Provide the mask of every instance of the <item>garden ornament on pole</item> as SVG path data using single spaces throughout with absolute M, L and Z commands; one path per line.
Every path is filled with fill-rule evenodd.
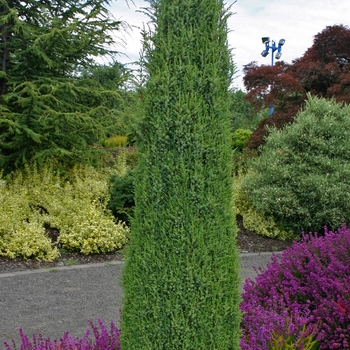
M 280 39 L 278 44 L 276 47 L 276 44 L 274 40 L 271 41 L 272 44 L 270 46 L 270 38 L 268 37 L 262 37 L 262 41 L 265 46 L 265 50 L 262 51 L 261 56 L 266 57 L 269 53 L 270 48 L 272 52 L 271 59 L 271 66 L 274 66 L 274 57 L 277 59 L 280 59 L 282 55 L 282 47 L 285 43 L 285 39 Z M 270 106 L 270 117 L 271 117 L 274 111 L 274 107 L 272 103 Z M 275 51 L 277 51 L 278 52 L 274 55 Z

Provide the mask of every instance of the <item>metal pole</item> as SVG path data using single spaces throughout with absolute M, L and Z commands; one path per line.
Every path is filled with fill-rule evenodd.
M 271 65 L 273 68 L 274 64 L 274 53 L 275 49 L 274 47 L 275 45 L 271 46 L 270 45 L 271 51 Z M 270 105 L 269 114 L 269 115 L 271 118 L 274 111 L 274 106 L 272 102 Z M 274 40 L 273 43 L 274 45 Z
M 272 51 L 271 60 L 271 66 L 274 66 L 274 51 L 272 47 L 271 46 Z
M 263 37 L 262 40 L 263 44 L 265 44 L 265 50 L 260 54 L 264 57 L 266 57 L 268 55 L 270 48 L 272 52 L 271 59 L 271 66 L 274 66 L 274 54 L 277 49 L 278 51 L 278 53 L 276 59 L 279 59 L 281 56 L 281 52 L 283 44 L 284 46 L 285 40 L 286 39 L 280 39 L 280 40 L 277 47 L 276 44 L 274 40 L 271 41 L 272 43 L 272 45 L 270 45 L 270 39 L 269 37 Z M 270 105 L 270 117 L 271 117 L 274 111 L 274 107 L 272 103 Z M 272 89 L 272 84 L 271 87 Z

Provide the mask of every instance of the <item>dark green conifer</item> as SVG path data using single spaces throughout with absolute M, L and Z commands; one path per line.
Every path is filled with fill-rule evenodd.
M 103 138 L 116 118 L 111 101 L 117 101 L 121 98 L 116 91 L 81 73 L 96 66 L 95 57 L 115 56 L 115 52 L 108 46 L 114 43 L 113 33 L 123 27 L 123 22 L 113 20 L 108 10 L 109 0 L 24 1 L 16 0 L 0 0 L 0 134 L 0 168 L 10 171 L 34 159 L 39 162 L 45 162 L 49 158 L 55 158 L 65 163 L 72 164 L 79 162 L 92 162 L 97 149 L 92 146 Z M 112 67 L 107 67 L 105 71 L 112 71 Z
M 145 118 L 142 123 L 139 148 L 140 159 L 136 182 L 135 197 L 136 206 L 130 245 L 123 277 L 125 297 L 122 318 L 122 346 L 123 350 L 148 349 L 207 349 L 226 350 L 239 348 L 239 287 L 234 218 L 232 208 L 232 160 L 228 111 L 228 92 L 233 70 L 230 51 L 227 45 L 227 19 L 229 14 L 221 0 L 160 0 L 150 2 L 155 22 L 155 31 L 149 40 L 148 61 L 149 80 L 147 85 Z

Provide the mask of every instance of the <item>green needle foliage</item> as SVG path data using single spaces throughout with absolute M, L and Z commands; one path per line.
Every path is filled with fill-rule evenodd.
M 116 52 L 105 48 L 114 42 L 113 31 L 120 30 L 122 22 L 111 19 L 107 9 L 108 1 L 103 0 L 55 1 L 10 1 L 0 0 L 0 19 L 2 35 L 0 39 L 0 166 L 8 172 L 34 158 L 39 163 L 53 157 L 64 163 L 92 162 L 94 150 L 92 146 L 104 137 L 115 117 L 110 101 L 118 99 L 117 90 L 112 91 L 96 80 L 92 83 L 90 78 L 80 74 L 95 65 L 94 59 L 99 56 L 112 55 Z M 108 130 L 112 135 L 116 131 Z
M 156 30 L 148 40 L 148 69 L 150 76 L 147 86 L 144 117 L 141 127 L 141 139 L 139 143 L 139 165 L 136 176 L 135 201 L 136 205 L 131 237 L 123 278 L 125 296 L 122 317 L 122 332 L 121 345 L 123 349 L 197 349 L 239 349 L 239 334 L 240 314 L 238 307 L 240 300 L 236 245 L 236 232 L 232 208 L 232 155 L 230 139 L 230 124 L 228 116 L 228 90 L 232 78 L 233 66 L 227 43 L 227 18 L 229 14 L 220 0 L 163 0 L 150 2 Z

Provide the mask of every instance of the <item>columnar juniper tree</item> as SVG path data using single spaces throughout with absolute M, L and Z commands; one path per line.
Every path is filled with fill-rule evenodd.
M 145 116 L 141 127 L 140 158 L 135 191 L 136 206 L 130 245 L 123 277 L 125 298 L 122 316 L 122 346 L 123 350 L 146 349 L 238 349 L 240 315 L 238 310 L 239 300 L 239 288 L 234 217 L 232 211 L 230 129 L 228 114 L 228 89 L 231 81 L 233 69 L 230 52 L 227 45 L 227 19 L 229 14 L 221 0 L 159 0 L 150 2 L 155 22 L 155 30 L 149 42 L 148 59 L 149 78 L 147 87 Z

